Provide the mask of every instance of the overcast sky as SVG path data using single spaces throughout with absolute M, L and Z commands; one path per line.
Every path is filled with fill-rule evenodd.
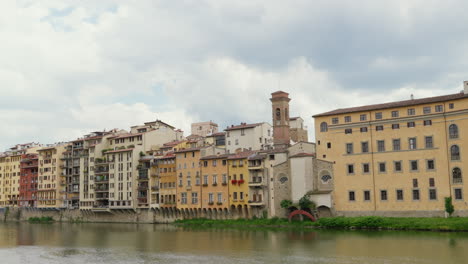
M 46 143 L 71 140 L 95 130 L 129 127 L 143 122 L 160 119 L 184 130 L 186 135 L 190 134 L 190 122 L 213 120 L 222 127 L 243 122 L 271 121 L 269 96 L 272 91 L 281 90 L 291 93 L 291 116 L 302 116 L 310 130 L 314 130 L 311 115 L 337 108 L 404 99 L 409 99 L 412 93 L 416 98 L 459 92 L 462 88 L 462 81 L 468 79 L 468 1 L 399 0 L 385 1 L 291 1 L 254 0 L 238 1 L 157 1 L 153 0 L 117 1 L 96 0 L 84 1 L 19 1 L 0 1 L 0 151 L 17 143 L 35 142 Z

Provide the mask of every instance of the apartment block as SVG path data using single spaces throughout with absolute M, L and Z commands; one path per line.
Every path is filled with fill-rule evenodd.
M 228 154 L 236 153 L 236 151 L 243 151 L 244 149 L 251 150 L 260 150 L 272 148 L 273 144 L 273 129 L 271 125 L 265 122 L 261 123 L 254 123 L 252 124 L 242 123 L 239 125 L 227 127 L 225 130 L 226 134 L 226 149 Z
M 18 205 L 21 207 L 37 207 L 37 198 L 38 178 L 39 166 L 38 155 L 34 153 L 30 153 L 21 155 L 20 168 L 19 198 Z
M 63 154 L 67 150 L 67 146 L 64 144 L 58 144 L 41 148 L 37 150 L 38 154 L 39 168 L 37 195 L 37 208 L 67 208 L 66 178 L 62 171 L 65 167 L 62 160 Z
M 202 208 L 210 211 L 213 210 L 223 210 L 227 211 L 229 207 L 228 173 L 227 154 L 216 154 L 203 157 L 200 160 L 201 166 L 202 186 L 201 190 L 202 196 Z

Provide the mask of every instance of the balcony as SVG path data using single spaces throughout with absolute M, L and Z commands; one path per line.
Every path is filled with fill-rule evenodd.
M 253 207 L 259 206 L 260 207 L 265 205 L 263 201 L 258 201 L 258 200 L 256 201 L 248 201 L 249 205 Z
M 138 190 L 148 190 L 149 188 L 147 184 L 139 184 L 138 186 Z
M 94 189 L 96 193 L 101 192 L 108 192 L 109 190 L 109 188 L 108 187 L 104 187 L 102 188 L 96 188 Z
M 249 183 L 249 187 L 261 187 L 263 184 L 262 178 L 260 177 L 253 177 L 251 182 L 250 180 Z
M 159 191 L 160 187 L 159 189 L 159 186 L 152 186 L 151 189 L 153 191 Z
M 94 180 L 96 182 L 94 183 L 104 182 L 108 182 L 109 180 L 109 178 L 108 177 L 100 176 L 96 176 Z
M 148 200 L 147 197 L 138 197 L 138 203 L 141 204 L 148 204 Z
M 148 170 L 146 169 L 139 169 L 138 172 L 138 180 L 148 180 Z

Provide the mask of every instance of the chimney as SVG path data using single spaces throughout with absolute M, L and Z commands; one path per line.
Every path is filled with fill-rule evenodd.
M 468 81 L 464 81 L 464 94 L 468 94 Z
M 410 97 L 411 97 L 411 100 L 414 100 L 414 95 L 412 93 Z

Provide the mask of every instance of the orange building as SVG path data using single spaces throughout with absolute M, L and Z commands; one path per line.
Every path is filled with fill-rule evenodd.
M 201 164 L 202 188 L 202 208 L 210 210 L 211 209 L 223 210 L 227 211 L 229 207 L 229 199 L 228 176 L 227 154 L 222 154 L 220 155 L 214 155 L 202 157 L 200 160 Z
M 248 157 L 255 153 L 251 151 L 246 151 L 237 153 L 228 157 L 229 187 L 229 195 L 230 199 L 229 203 L 231 207 L 231 210 L 236 212 L 241 216 L 248 217 L 249 186 L 248 182 L 249 180 Z
M 159 157 L 155 159 L 155 164 L 157 168 L 156 173 L 159 179 L 159 184 L 160 206 L 164 208 L 175 207 L 176 205 L 176 186 L 177 182 L 176 161 L 176 155 L 172 152 L 168 152 L 165 156 Z
M 199 163 L 201 148 L 189 148 L 187 149 L 182 149 L 175 152 L 176 156 L 177 180 L 177 200 L 176 204 L 178 209 L 201 209 L 201 204 L 200 167 L 200 163 Z

